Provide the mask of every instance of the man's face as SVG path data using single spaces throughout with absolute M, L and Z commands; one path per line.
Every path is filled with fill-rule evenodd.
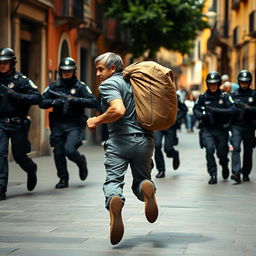
M 211 91 L 209 92 L 216 92 L 218 89 L 219 88 L 218 83 L 208 83 L 207 85 L 209 90 Z
M 240 82 L 239 84 L 241 89 L 247 89 L 249 86 L 249 82 Z
M 223 89 L 226 93 L 230 93 L 231 91 L 231 84 L 229 82 L 225 82 L 224 84 L 224 88 Z
M 110 67 L 110 69 L 107 68 L 103 62 L 104 61 L 100 61 L 96 63 L 96 76 L 100 83 L 101 83 L 113 75 L 116 69 L 116 67 L 114 66 Z
M 68 79 L 73 77 L 74 73 L 74 71 L 72 70 L 62 70 L 61 73 L 62 79 Z
M 5 61 L 0 61 L 0 73 L 8 73 L 11 69 L 11 60 L 3 60 Z

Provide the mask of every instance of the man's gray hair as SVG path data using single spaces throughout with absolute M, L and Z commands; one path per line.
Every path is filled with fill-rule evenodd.
M 96 57 L 96 58 L 94 62 L 95 64 L 101 61 L 103 61 L 104 65 L 109 69 L 111 66 L 115 65 L 116 67 L 116 72 L 122 72 L 123 70 L 123 61 L 121 57 L 119 55 L 112 52 L 108 52 L 103 54 Z

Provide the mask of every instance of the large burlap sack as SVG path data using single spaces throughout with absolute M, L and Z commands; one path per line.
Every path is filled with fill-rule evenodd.
M 143 61 L 141 62 L 137 62 L 126 67 L 123 72 L 123 76 L 125 79 L 129 79 L 133 87 L 133 92 L 135 101 L 136 113 L 139 124 L 144 128 L 148 130 L 163 130 L 168 128 L 175 124 L 177 112 L 177 100 L 176 89 L 173 81 L 174 77 L 172 70 L 161 65 L 153 61 Z

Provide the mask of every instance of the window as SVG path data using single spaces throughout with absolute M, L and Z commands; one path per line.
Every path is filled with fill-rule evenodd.
M 61 59 L 66 58 L 64 57 L 69 57 L 69 53 L 68 42 L 65 40 L 63 40 L 61 47 L 61 54 L 60 55 Z

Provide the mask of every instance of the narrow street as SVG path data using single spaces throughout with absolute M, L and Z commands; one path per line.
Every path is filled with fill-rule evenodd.
M 88 157 L 89 175 L 85 183 L 79 180 L 77 167 L 69 161 L 70 184 L 68 189 L 58 190 L 54 188 L 58 180 L 52 156 L 35 158 L 38 167 L 38 184 L 33 192 L 26 192 L 26 174 L 14 163 L 10 162 L 10 173 L 7 200 L 0 202 L 0 255 L 19 256 L 116 256 L 128 255 L 138 256 L 142 255 L 163 256 L 178 255 L 201 256 L 256 256 L 256 200 L 256 154 L 254 149 L 254 164 L 250 182 L 237 185 L 233 185 L 233 180 L 223 181 L 219 167 L 218 185 L 208 185 L 208 175 L 206 171 L 205 152 L 199 147 L 197 131 L 193 133 L 186 133 L 184 128 L 179 134 L 179 144 L 176 148 L 180 151 L 181 165 L 177 171 L 172 170 L 172 163 L 171 159 L 166 159 L 167 170 L 165 179 L 155 179 L 156 169 L 152 172 L 154 182 L 156 183 L 159 214 L 158 220 L 153 224 L 148 223 L 144 216 L 144 204 L 136 199 L 131 190 L 131 173 L 127 172 L 124 193 L 126 201 L 123 213 L 125 232 L 123 239 L 118 245 L 112 246 L 109 241 L 109 216 L 104 207 L 104 198 L 102 190 L 102 184 L 105 178 L 104 163 L 104 153 L 101 146 L 83 145 L 80 150 Z

